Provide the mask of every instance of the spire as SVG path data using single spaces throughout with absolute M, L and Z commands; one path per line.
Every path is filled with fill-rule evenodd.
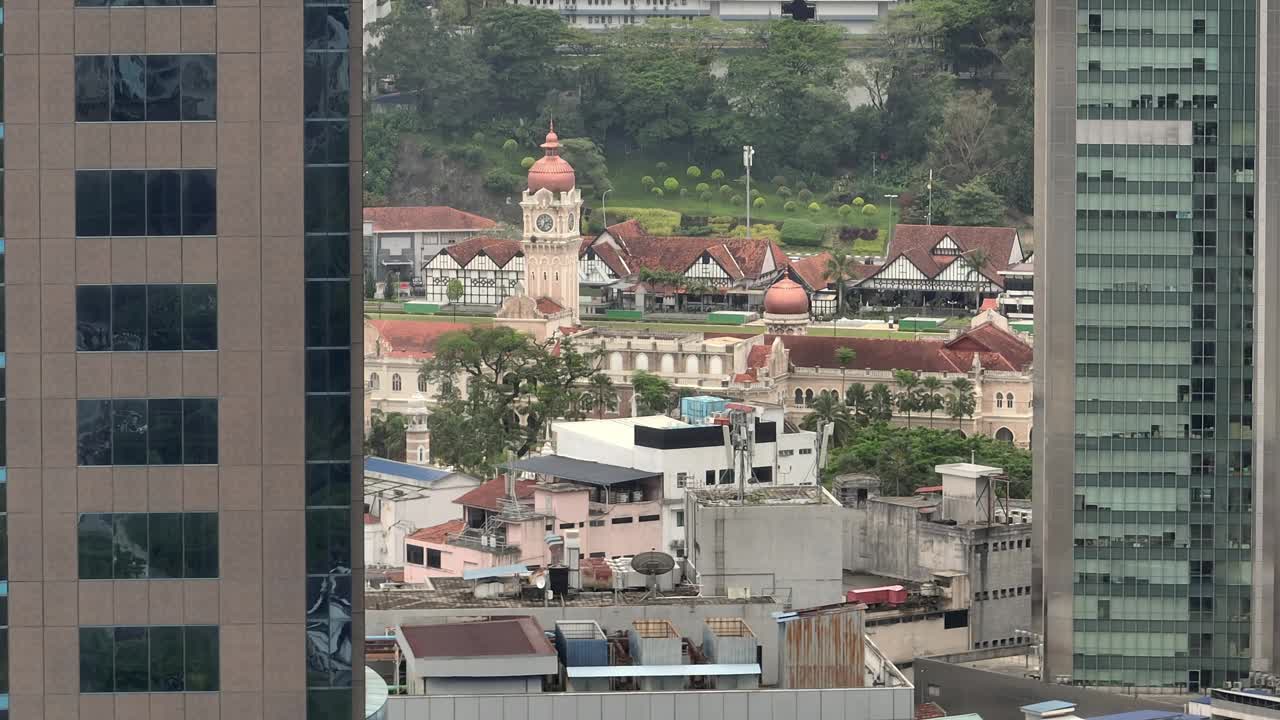
M 558 156 L 560 145 L 558 141 L 558 136 L 554 129 L 554 123 L 553 119 L 550 123 L 549 131 L 545 138 L 544 143 L 539 147 L 543 148 L 547 157 Z

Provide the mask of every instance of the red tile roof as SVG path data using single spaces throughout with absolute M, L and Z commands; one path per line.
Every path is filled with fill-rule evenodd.
M 400 626 L 400 632 L 416 658 L 434 658 L 508 656 L 551 656 L 556 652 L 533 617 L 517 616 L 495 620 L 449 623 L 415 626 Z
M 506 482 L 504 476 L 499 476 L 482 484 L 476 488 L 455 499 L 455 503 L 466 506 L 495 511 L 499 509 L 498 501 L 506 495 Z M 536 482 L 531 480 L 517 480 L 515 490 L 518 501 L 532 498 Z
M 748 355 L 747 366 L 750 369 L 758 369 L 764 367 L 767 363 L 771 349 L 771 345 L 762 343 L 751 348 Z
M 447 253 L 461 266 L 465 266 L 477 256 L 482 255 L 489 257 L 498 267 L 505 267 L 510 260 L 517 256 L 522 256 L 522 246 L 518 241 L 488 236 L 477 236 L 452 244 L 440 251 Z
M 983 298 L 979 311 L 994 310 L 998 308 L 997 302 L 995 298 Z
M 981 249 L 986 255 L 986 263 L 979 269 L 984 276 L 1000 287 L 1004 287 L 1004 279 L 998 272 L 1009 267 L 1017 232 L 1015 228 L 999 227 L 974 227 L 931 225 L 897 225 L 894 230 L 893 239 L 886 252 L 885 268 L 900 256 L 904 256 L 928 278 L 934 278 L 957 258 L 953 255 L 934 254 L 934 247 L 945 238 L 949 237 L 963 254 Z M 1013 258 L 1015 264 L 1024 258 Z
M 536 306 L 539 311 L 547 315 L 555 314 L 563 311 L 564 307 L 554 300 L 545 296 L 539 297 L 536 301 Z
M 415 231 L 453 231 L 482 230 L 496 227 L 497 223 L 492 220 L 467 212 L 444 206 L 413 206 L 409 207 L 365 207 L 362 218 L 368 222 L 372 222 L 374 232 Z
M 874 370 L 906 370 L 937 373 L 964 373 L 971 369 L 974 357 L 978 357 L 983 367 L 990 370 L 1025 372 L 1031 368 L 1032 348 L 1015 336 L 992 323 L 987 323 L 948 341 L 928 339 L 901 340 L 897 339 L 784 335 L 779 336 L 765 335 L 765 343 L 771 343 L 775 337 L 780 338 L 789 352 L 790 365 L 797 367 L 840 368 L 834 356 L 837 349 L 844 347 L 854 350 L 856 357 L 850 368 Z
M 418 530 L 408 536 L 409 539 L 427 543 L 444 543 L 449 535 L 461 532 L 465 527 L 465 522 L 459 518 Z
M 648 237 L 648 234 L 637 220 L 631 219 L 620 223 L 608 226 L 606 230 L 610 235 L 625 245 L 632 239 Z
M 391 357 L 416 358 L 425 359 L 431 357 L 437 344 L 442 336 L 450 332 L 464 331 L 470 328 L 469 324 L 418 320 L 396 320 L 377 319 L 365 321 L 375 328 L 384 344 L 383 355 Z
M 789 261 L 776 244 L 766 239 L 665 236 L 651 236 L 634 220 L 610 226 L 606 229 L 618 242 L 619 248 L 615 249 L 606 242 L 580 247 L 580 257 L 590 248 L 621 278 L 645 269 L 683 274 L 705 253 L 717 262 L 733 280 L 756 278 L 763 274 L 766 256 L 772 256 L 775 270 L 785 268 Z
M 914 720 L 934 720 L 946 716 L 946 712 L 936 703 L 929 702 L 917 705 L 916 707 Z

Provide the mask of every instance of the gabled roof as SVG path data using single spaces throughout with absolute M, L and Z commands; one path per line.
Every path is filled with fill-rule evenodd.
M 482 230 L 496 227 L 497 223 L 487 218 L 467 212 L 444 206 L 406 206 L 402 207 L 365 207 L 363 213 L 364 221 L 373 223 L 373 232 L 418 231 L 453 231 Z
M 828 251 L 788 262 L 794 276 L 811 291 L 821 290 L 830 287 L 832 281 L 826 277 L 826 263 L 833 255 Z M 854 263 L 850 280 L 857 281 L 878 271 L 882 266 L 869 263 Z
M 608 234 L 618 240 L 625 245 L 632 239 L 648 237 L 648 234 L 637 220 L 632 219 L 609 226 L 605 229 Z
M 401 626 L 400 630 L 415 658 L 467 658 L 472 657 L 555 656 L 555 650 L 536 621 L 526 615 L 500 619 L 474 622 L 443 623 L 415 626 Z
M 975 356 L 987 370 L 1026 372 L 1031 366 L 1033 353 L 1031 347 L 1017 337 L 993 323 L 987 323 L 947 341 L 931 339 L 898 339 L 787 335 L 765 335 L 765 345 L 771 344 L 775 338 L 780 339 L 789 352 L 790 364 L 794 367 L 840 368 L 834 354 L 840 348 L 851 348 L 857 356 L 849 368 L 883 371 L 900 370 L 936 373 L 967 373 L 972 367 Z M 708 333 L 707 337 L 725 335 Z M 754 347 L 748 363 L 756 352 Z
M 898 256 L 904 256 L 928 278 L 934 278 L 956 259 L 955 255 L 935 254 L 935 249 L 944 238 L 950 238 L 967 259 L 976 249 L 986 254 L 986 263 L 979 270 L 983 276 L 1000 287 L 1004 287 L 1004 278 L 997 273 L 1009 266 L 1018 234 L 1016 228 L 1002 227 L 978 227 L 931 225 L 897 225 L 894 229 L 893 238 L 886 252 L 885 267 L 889 266 Z M 1020 262 L 1023 258 L 1014 258 L 1014 262 Z
M 504 476 L 499 476 L 482 484 L 476 488 L 455 499 L 455 503 L 466 506 L 495 511 L 499 509 L 499 500 L 506 495 L 506 482 Z M 532 497 L 536 483 L 529 480 L 516 480 L 515 491 L 518 500 L 524 500 Z
M 522 255 L 522 246 L 518 241 L 488 236 L 476 236 L 463 241 L 452 244 L 440 251 L 449 254 L 459 266 L 467 266 L 477 255 L 483 255 L 489 257 L 497 267 L 505 267 L 512 258 Z
M 383 355 L 391 357 L 425 359 L 431 357 L 440 338 L 449 332 L 464 331 L 470 328 L 469 324 L 415 320 L 400 320 L 375 319 L 365 321 L 377 331 L 384 345 Z
M 564 307 L 554 300 L 545 296 L 537 298 L 536 303 L 537 309 L 541 312 L 548 315 L 555 314 L 563 311 Z
M 444 543 L 449 535 L 461 532 L 465 527 L 465 522 L 461 519 L 456 519 L 418 530 L 409 535 L 407 539 L 430 543 Z
M 733 280 L 756 279 L 766 272 L 766 258 L 772 258 L 774 270 L 785 268 L 789 261 L 776 244 L 766 239 L 666 236 L 650 236 L 634 219 L 605 228 L 607 232 L 619 242 L 616 249 L 606 242 L 597 242 L 580 247 L 580 258 L 590 248 L 618 277 L 626 277 L 644 270 L 673 272 L 683 274 L 705 253 L 712 257 Z

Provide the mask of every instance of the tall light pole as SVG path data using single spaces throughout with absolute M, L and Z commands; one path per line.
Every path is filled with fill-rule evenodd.
M 608 225 L 607 220 L 607 207 L 606 202 L 607 194 L 613 189 L 611 188 L 604 190 L 601 197 L 603 221 L 603 228 L 607 229 Z
M 743 162 L 746 172 L 746 200 L 747 204 L 746 213 L 746 238 L 751 239 L 751 213 L 752 201 L 750 184 L 752 163 L 754 152 L 753 146 L 747 145 L 743 145 Z
M 890 224 L 888 244 L 891 248 L 896 222 L 894 211 L 894 200 L 898 198 L 899 194 L 885 194 L 883 197 L 889 200 Z

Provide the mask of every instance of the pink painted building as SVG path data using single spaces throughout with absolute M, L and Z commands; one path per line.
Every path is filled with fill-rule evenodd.
M 462 506 L 461 518 L 415 532 L 406 538 L 405 583 L 420 583 L 429 577 L 458 577 L 468 570 L 522 564 L 536 570 L 559 562 L 563 536 L 569 530 L 577 531 L 583 559 L 628 556 L 661 548 L 663 535 L 661 475 L 631 469 L 550 456 L 524 460 L 542 461 L 532 471 L 537 479 L 508 482 L 503 476 L 489 481 L 453 501 Z

